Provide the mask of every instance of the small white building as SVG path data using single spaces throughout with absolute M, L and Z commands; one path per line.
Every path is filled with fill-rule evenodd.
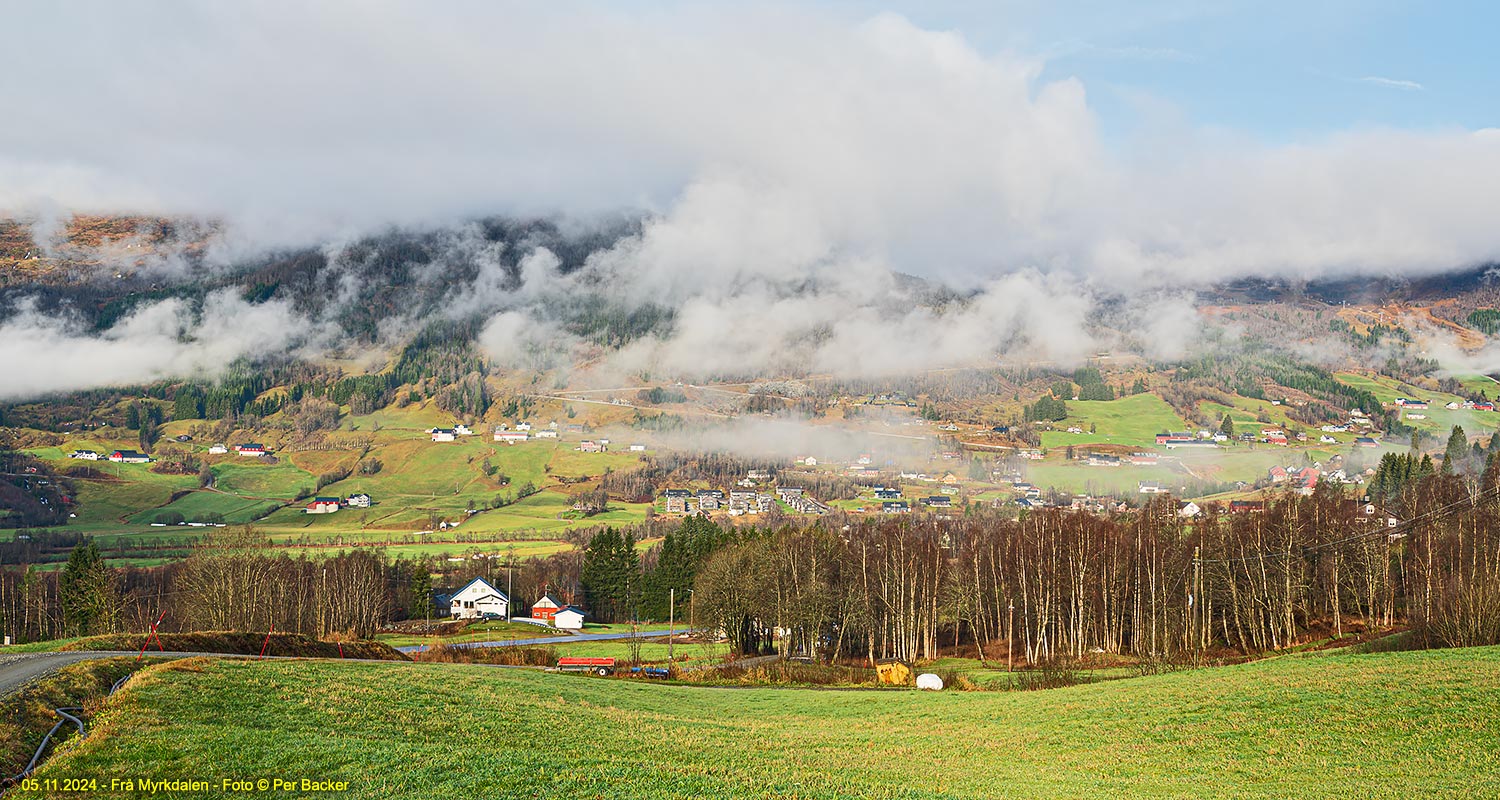
M 349 496 L 346 501 L 346 505 L 349 507 L 370 508 L 372 504 L 372 498 L 367 494 L 362 493 Z
M 528 433 L 520 431 L 501 431 L 495 433 L 493 437 L 494 441 L 509 444 L 522 443 L 528 441 L 529 437 Z
M 509 619 L 509 599 L 504 593 L 494 587 L 481 577 L 477 577 L 450 597 L 450 613 L 452 617 L 460 619 L 472 619 L 490 615 Z
M 545 429 L 534 431 L 534 437 L 537 439 L 557 439 L 559 438 L 557 430 Z
M 576 606 L 570 605 L 554 613 L 552 620 L 554 627 L 573 630 L 581 630 L 587 613 Z
M 452 442 L 456 440 L 456 432 L 452 429 L 442 429 L 436 428 L 431 430 L 431 440 L 434 442 Z
M 466 436 L 473 435 L 473 430 L 461 423 L 454 425 L 453 431 L 457 435 L 461 435 Z
M 213 444 L 208 450 L 208 454 L 218 455 L 227 454 L 228 448 L 223 444 Z
M 517 431 L 531 431 L 533 427 L 529 422 L 524 421 L 517 423 L 516 428 Z
M 645 445 L 641 444 L 631 444 L 628 449 L 632 452 L 644 452 L 646 449 Z
M 89 450 L 75 450 L 69 454 L 69 457 L 73 459 L 90 460 L 98 460 L 100 456 L 98 452 Z

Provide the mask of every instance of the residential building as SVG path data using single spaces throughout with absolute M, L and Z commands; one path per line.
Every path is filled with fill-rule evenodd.
M 549 624 L 553 624 L 554 616 L 565 607 L 558 598 L 548 592 L 531 607 L 531 618 L 545 621 Z
M 99 459 L 100 454 L 95 451 L 87 450 L 75 450 L 69 454 L 69 458 L 95 461 Z
M 345 503 L 348 507 L 369 508 L 372 504 L 372 499 L 370 495 L 361 493 L 349 496 Z
M 477 577 L 450 597 L 450 613 L 453 618 L 470 619 L 492 616 L 502 618 L 509 618 L 509 598 L 482 577 Z

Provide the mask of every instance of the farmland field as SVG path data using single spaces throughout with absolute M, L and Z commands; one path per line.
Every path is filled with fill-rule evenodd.
M 207 780 L 215 790 L 178 796 L 211 797 L 223 777 L 286 777 L 349 781 L 348 797 L 438 796 L 831 797 L 1453 797 L 1494 796 L 1500 782 L 1500 647 L 1391 654 L 1288 656 L 1242 665 L 1036 692 L 944 693 L 703 688 L 444 664 L 346 664 L 322 661 L 272 662 L 193 661 L 140 674 L 95 718 L 95 733 L 45 764 L 37 777 L 113 777 L 127 774 Z M 589 742 L 570 750 L 567 769 L 558 769 L 554 750 L 534 746 L 540 741 Z M 463 729 L 487 744 L 482 748 L 453 748 L 452 730 Z
M 1110 401 L 1067 401 L 1069 418 L 1054 425 L 1064 430 L 1045 432 L 1041 435 L 1043 447 L 1049 448 L 1096 443 L 1107 443 L 1143 447 L 1154 446 L 1156 432 L 1183 430 L 1186 424 L 1163 399 L 1153 394 L 1139 394 Z M 1064 431 L 1070 425 L 1084 428 L 1084 434 L 1069 434 Z M 1096 433 L 1088 433 L 1090 426 L 1097 426 Z

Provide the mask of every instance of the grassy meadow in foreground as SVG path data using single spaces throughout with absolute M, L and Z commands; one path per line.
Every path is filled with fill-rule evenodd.
M 136 776 L 203 779 L 279 777 L 348 780 L 347 797 L 844 797 L 1468 797 L 1500 794 L 1500 647 L 1391 654 L 1284 657 L 1237 666 L 1037 692 L 991 693 L 718 689 L 445 664 L 354 664 L 331 662 L 182 662 L 140 674 L 96 716 L 94 733 L 43 767 L 38 778 Z

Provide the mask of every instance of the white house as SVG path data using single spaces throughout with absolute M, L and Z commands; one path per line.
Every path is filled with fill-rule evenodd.
M 228 452 L 228 448 L 222 444 L 213 444 L 208 450 L 208 454 L 219 455 L 225 454 Z
M 529 422 L 524 421 L 517 423 L 516 428 L 517 431 L 531 431 L 533 427 Z
M 350 507 L 369 508 L 372 504 L 372 498 L 367 494 L 362 493 L 349 496 L 346 501 L 346 505 Z
M 473 435 L 473 431 L 467 426 L 461 423 L 454 425 L 453 431 L 457 435 L 462 435 L 464 436 Z
M 535 431 L 534 435 L 536 439 L 541 439 L 545 438 L 550 439 L 555 439 L 559 438 L 557 430 L 545 429 Z
M 552 620 L 554 627 L 564 629 L 581 630 L 587 613 L 576 606 L 570 605 L 554 613 Z
M 1179 517 L 1188 518 L 1196 517 L 1202 512 L 1201 508 L 1195 503 L 1191 501 L 1186 501 L 1179 504 L 1178 513 Z
M 1138 483 L 1138 492 L 1141 494 L 1153 494 L 1166 493 L 1168 490 L 1163 486 L 1155 482 L 1142 481 Z
M 456 438 L 456 432 L 452 429 L 444 429 L 436 428 L 431 430 L 431 440 L 434 442 L 453 442 Z
M 100 456 L 98 452 L 89 450 L 77 450 L 70 453 L 69 457 L 74 459 L 89 460 L 98 460 Z
M 505 594 L 488 583 L 484 578 L 477 577 L 450 597 L 450 611 L 452 618 L 469 619 L 490 615 L 494 615 L 504 618 L 509 618 L 509 599 Z
M 510 444 L 525 442 L 529 439 L 529 433 L 518 431 L 501 431 L 495 433 L 493 437 L 495 441 Z

